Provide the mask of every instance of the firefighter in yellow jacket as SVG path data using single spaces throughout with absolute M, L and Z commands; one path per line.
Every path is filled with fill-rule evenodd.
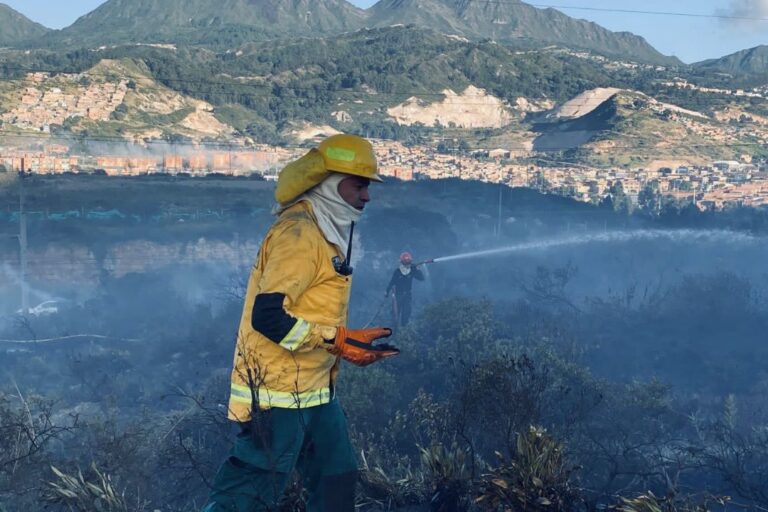
M 353 512 L 357 473 L 356 457 L 349 438 L 345 417 L 335 397 L 335 382 L 341 358 L 361 367 L 399 353 L 393 346 L 372 343 L 391 334 L 388 328 L 352 330 L 346 328 L 352 272 L 349 247 L 354 226 L 370 198 L 368 188 L 371 181 L 381 181 L 371 143 L 356 136 L 341 134 L 327 139 L 281 171 L 275 194 L 278 204 L 275 210 L 278 218 L 265 237 L 249 279 L 234 357 L 228 417 L 240 426 L 231 454 L 217 473 L 206 512 L 245 512 L 274 510 L 294 468 L 299 470 L 308 494 L 307 511 Z

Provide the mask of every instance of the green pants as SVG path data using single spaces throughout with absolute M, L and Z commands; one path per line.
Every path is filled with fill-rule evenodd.
M 353 512 L 357 477 L 357 461 L 349 438 L 346 418 L 338 402 L 334 400 L 329 404 L 303 409 L 272 409 L 262 414 L 261 423 L 265 426 L 250 431 L 246 430 L 237 435 L 232 452 L 216 474 L 209 502 L 202 512 L 251 512 L 276 511 L 278 501 L 286 487 L 293 469 L 298 469 L 308 494 L 307 512 Z

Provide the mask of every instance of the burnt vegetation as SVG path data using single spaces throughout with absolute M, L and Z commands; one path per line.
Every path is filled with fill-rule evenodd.
M 344 366 L 338 390 L 359 456 L 358 504 L 361 510 L 440 511 L 625 511 L 762 510 L 768 507 L 768 350 L 765 345 L 768 311 L 764 262 L 750 252 L 713 246 L 664 248 L 665 240 L 628 242 L 627 247 L 590 245 L 573 249 L 433 265 L 427 282 L 415 290 L 417 312 L 411 324 L 395 336 L 402 355 L 366 369 Z M 216 279 L 200 280 L 215 271 L 213 263 L 196 267 L 172 262 L 121 275 L 104 271 L 88 296 L 60 302 L 56 315 L 4 317 L 0 334 L 0 349 L 0 506 L 6 510 L 129 511 L 190 511 L 203 507 L 215 469 L 226 455 L 233 435 L 225 417 L 232 352 L 247 268 L 218 269 Z M 497 238 L 481 234 L 486 218 L 456 192 L 462 184 L 434 184 L 432 199 L 417 203 L 397 189 L 383 196 L 361 230 L 365 256 L 356 266 L 351 324 L 388 323 L 388 311 L 380 303 L 392 259 L 402 248 L 448 255 L 477 245 L 496 246 L 560 233 L 558 208 L 570 205 L 519 193 Z M 606 218 L 596 223 L 605 230 L 636 229 L 658 221 L 589 206 Z M 220 231 L 253 221 L 252 236 L 258 237 L 269 221 L 246 213 L 218 223 Z M 288 488 L 282 510 L 304 510 L 299 483 Z M 124 238 L 142 238 L 128 222 L 115 220 Z M 486 189 L 470 184 L 467 197 L 478 197 Z M 168 232 L 185 233 L 196 224 L 189 222 Z M 82 220 L 71 224 L 75 233 L 86 232 Z M 108 224 L 94 225 L 94 233 L 109 233 Z M 706 221 L 727 224 L 728 214 Z M 212 226 L 202 222 L 199 226 L 208 237 Z

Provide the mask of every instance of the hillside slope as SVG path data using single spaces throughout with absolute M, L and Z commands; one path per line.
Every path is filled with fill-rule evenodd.
M 741 131 L 735 126 L 717 118 L 659 101 L 639 92 L 627 90 L 612 90 L 598 106 L 591 104 L 586 114 L 569 118 L 558 118 L 556 114 L 562 111 L 562 107 L 553 111 L 552 121 L 536 124 L 533 128 L 540 134 L 534 143 L 534 150 L 543 152 L 564 151 L 575 161 L 600 165 L 643 166 L 652 162 L 683 160 L 690 162 L 706 163 L 714 159 L 736 159 L 753 140 L 755 131 Z M 768 136 L 768 132 L 762 129 L 762 137 Z
M 716 59 L 711 59 L 700 62 L 693 65 L 695 68 L 712 71 L 729 73 L 734 75 L 755 74 L 765 75 L 768 71 L 768 46 L 763 45 L 747 49 Z
M 28 40 L 38 38 L 49 32 L 49 29 L 39 24 L 32 21 L 18 12 L 3 3 L 0 3 L 0 45 L 10 45 L 19 43 Z
M 366 27 L 386 27 L 399 24 L 409 24 L 451 35 L 459 35 L 475 40 L 492 39 L 517 46 L 536 47 L 555 44 L 577 49 L 587 49 L 607 56 L 656 64 L 679 65 L 679 61 L 658 52 L 641 37 L 625 32 L 612 32 L 594 23 L 569 17 L 556 9 L 540 9 L 516 0 L 501 2 L 479 2 L 463 0 L 381 0 L 367 10 L 360 9 L 345 0 L 223 0 L 216 2 L 205 0 L 110 0 L 63 30 L 51 34 L 44 40 L 47 45 L 92 46 L 132 43 L 200 44 L 218 48 L 232 48 L 249 41 L 328 35 L 336 35 Z
M 48 37 L 48 44 L 81 45 L 101 45 L 131 43 L 209 44 L 215 46 L 235 45 L 246 41 L 289 36 L 308 36 L 348 31 L 361 27 L 365 13 L 344 0 L 222 0 L 215 2 L 208 0 L 109 0 L 98 8 L 77 20 L 74 24 Z
M 540 9 L 517 0 L 498 2 L 480 2 L 464 0 L 381 0 L 370 9 L 370 24 L 377 26 L 387 26 L 395 24 L 413 24 L 451 34 L 457 34 L 473 39 L 484 39 L 491 38 L 498 41 L 518 44 L 523 40 L 536 45 L 557 44 L 572 48 L 588 49 L 605 55 L 643 62 L 672 65 L 681 64 L 676 58 L 664 56 L 656 50 L 643 38 L 627 32 L 612 32 L 592 22 L 572 18 L 555 9 Z
M 81 73 L 69 74 L 30 73 L 22 78 L 0 82 L 0 119 L 5 133 L 44 132 L 61 132 L 98 138 L 123 138 L 127 140 L 182 138 L 192 141 L 204 138 L 213 139 L 233 136 L 233 129 L 215 118 L 213 107 L 205 102 L 186 97 L 155 82 L 141 62 L 106 60 Z

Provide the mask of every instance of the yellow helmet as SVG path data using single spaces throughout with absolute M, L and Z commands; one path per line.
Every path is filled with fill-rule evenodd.
M 324 140 L 317 149 L 312 149 L 299 159 L 289 163 L 279 174 L 275 195 L 276 200 L 283 205 L 288 204 L 299 196 L 326 179 L 331 171 L 364 177 L 376 181 L 382 181 L 377 172 L 377 162 L 372 146 L 367 140 L 353 135 L 339 134 L 330 137 Z
M 322 141 L 318 148 L 323 157 L 326 168 L 330 171 L 359 176 L 379 182 L 383 181 L 377 173 L 377 160 L 371 144 L 365 139 L 358 136 L 346 134 L 336 134 Z

